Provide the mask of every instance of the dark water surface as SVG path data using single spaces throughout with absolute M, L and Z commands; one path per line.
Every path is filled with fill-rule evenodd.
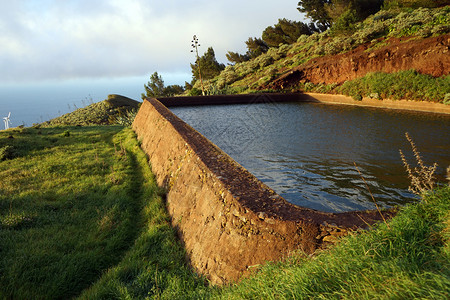
M 170 108 L 173 112 L 213 142 L 262 181 L 290 202 L 302 206 L 324 211 L 331 212 L 371 209 L 375 207 L 372 198 L 354 165 L 356 163 L 379 206 L 384 207 L 404 204 L 416 200 L 408 190 L 409 181 L 399 155 L 399 149 L 402 149 L 410 163 L 415 165 L 410 145 L 405 138 L 405 132 L 409 132 L 416 144 L 426 164 L 438 163 L 438 179 L 444 181 L 444 171 L 450 163 L 450 116 L 436 114 L 310 103 L 279 103 L 277 104 L 258 104 L 184 107 Z

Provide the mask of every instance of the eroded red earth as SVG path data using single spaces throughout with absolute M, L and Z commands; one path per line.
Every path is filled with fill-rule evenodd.
M 322 83 L 329 84 L 334 83 L 341 84 L 346 81 L 355 79 L 363 76 L 370 72 L 380 71 L 389 73 L 412 69 L 424 74 L 428 74 L 437 77 L 449 74 L 450 66 L 450 54 L 449 50 L 450 40 L 450 34 L 423 39 L 415 38 L 391 38 L 385 41 L 386 45 L 375 49 L 369 49 L 370 44 L 362 45 L 348 52 L 330 56 L 326 56 L 314 59 L 285 73 L 265 87 L 278 90 L 282 90 L 294 87 L 300 82 L 311 82 L 315 84 Z

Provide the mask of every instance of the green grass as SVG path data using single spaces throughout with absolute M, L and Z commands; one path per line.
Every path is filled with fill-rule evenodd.
M 133 133 L 116 126 L 109 127 L 73 127 L 12 130 L 0 132 L 0 148 L 7 146 L 13 147 L 13 157 L 0 162 L 0 298 L 37 299 L 69 298 L 78 295 L 103 275 L 107 270 L 120 262 L 145 227 L 147 222 L 144 212 L 149 209 L 147 205 L 158 203 L 164 208 L 158 195 L 158 189 L 150 173 L 145 155 L 140 151 Z M 159 235 L 174 237 L 174 233 L 161 231 Z
M 450 288 L 450 262 L 449 229 L 450 190 L 448 186 L 427 196 L 426 201 L 403 208 L 399 215 L 389 222 L 389 227 L 383 224 L 361 234 L 348 237 L 332 249 L 318 254 L 313 258 L 300 254 L 294 255 L 283 262 L 269 264 L 263 267 L 259 274 L 234 286 L 220 291 L 221 299 L 448 299 Z
M 445 100 L 449 97 L 450 85 L 450 76 L 434 77 L 429 75 L 421 74 L 414 70 L 409 70 L 392 73 L 376 72 L 368 73 L 363 77 L 353 80 L 347 81 L 343 84 L 339 86 L 335 84 L 328 85 L 322 84 L 305 83 L 297 86 L 298 90 L 307 92 L 330 93 L 337 93 L 347 95 L 352 97 L 356 100 L 360 100 L 364 97 L 379 99 L 387 99 L 398 100 L 403 99 L 425 101 L 448 104 Z
M 351 299 L 445 299 L 450 291 L 450 209 L 450 186 L 445 186 L 430 193 L 421 202 L 402 208 L 397 216 L 386 224 L 377 225 L 370 230 L 344 238 L 337 246 L 312 256 L 296 253 L 281 262 L 264 265 L 254 276 L 239 283 L 221 288 L 208 286 L 206 280 L 194 274 L 186 262 L 186 254 L 171 225 L 164 203 L 163 193 L 156 185 L 145 155 L 139 148 L 139 143 L 130 129 L 114 126 L 94 127 L 29 128 L 0 131 L 0 150 L 8 145 L 10 154 L 0 162 L 0 299 L 46 299 L 78 297 L 82 299 Z

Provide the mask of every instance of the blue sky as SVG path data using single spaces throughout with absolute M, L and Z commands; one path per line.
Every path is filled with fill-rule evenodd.
M 302 15 L 296 10 L 298 1 L 292 0 L 256 0 L 244 1 L 240 0 L 214 1 L 207 0 L 191 1 L 169 0 L 161 1 L 139 0 L 0 0 L 0 84 L 99 78 L 119 78 L 143 76 L 157 71 L 161 74 L 171 74 L 175 77 L 190 73 L 189 64 L 195 59 L 190 51 L 190 42 L 194 33 L 199 37 L 202 54 L 210 45 L 215 49 L 217 59 L 221 62 L 226 63 L 225 55 L 227 51 L 245 52 L 245 41 L 250 37 L 259 37 L 266 26 L 276 24 L 279 17 L 303 21 Z

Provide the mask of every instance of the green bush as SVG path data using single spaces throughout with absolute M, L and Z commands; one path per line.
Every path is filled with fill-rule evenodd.
M 270 65 L 274 62 L 274 60 L 271 56 L 265 55 L 263 54 L 258 57 L 256 61 L 258 62 L 259 66 L 259 68 L 263 68 Z
M 449 5 L 447 0 L 385 0 L 383 6 L 384 9 L 397 8 L 417 8 L 422 7 L 433 8 L 445 5 Z
M 193 88 L 189 91 L 188 95 L 191 96 L 198 96 L 202 95 L 202 90 L 197 88 Z
M 368 97 L 372 94 L 378 94 L 380 99 L 387 98 L 396 100 L 400 99 L 421 100 L 443 103 L 447 93 L 450 89 L 450 75 L 436 78 L 429 75 L 421 74 L 414 70 L 402 71 L 395 73 L 384 73 L 380 72 L 370 73 L 363 77 L 355 80 L 345 82 L 344 84 L 336 89 L 340 93 L 351 96 L 357 99 L 364 96 Z
M 132 124 L 138 112 L 137 108 L 132 110 L 126 111 L 117 115 L 111 120 L 111 124 L 118 124 L 126 127 L 130 127 Z
M 331 32 L 335 34 L 347 34 L 347 33 L 355 31 L 356 27 L 355 25 L 360 21 L 359 17 L 356 11 L 351 9 L 350 9 L 346 11 L 336 20 L 336 21 L 331 28 Z
M 356 44 L 361 44 L 366 43 L 372 40 L 383 36 L 387 34 L 388 32 L 388 26 L 384 23 L 386 22 L 375 22 L 371 24 L 369 25 L 371 26 L 362 26 L 362 28 L 353 34 L 352 37 L 355 40 Z
M 281 45 L 278 49 L 277 52 L 280 56 L 281 57 L 283 58 L 287 56 L 287 54 L 292 47 L 291 43 L 290 45 L 286 44 Z
M 444 98 L 443 104 L 444 103 L 446 105 L 450 105 L 450 93 L 447 93 Z
M 333 39 L 332 39 L 324 45 L 323 50 L 325 53 L 330 55 L 337 54 L 341 52 L 351 50 L 355 41 L 353 37 L 349 37 L 339 36 Z

